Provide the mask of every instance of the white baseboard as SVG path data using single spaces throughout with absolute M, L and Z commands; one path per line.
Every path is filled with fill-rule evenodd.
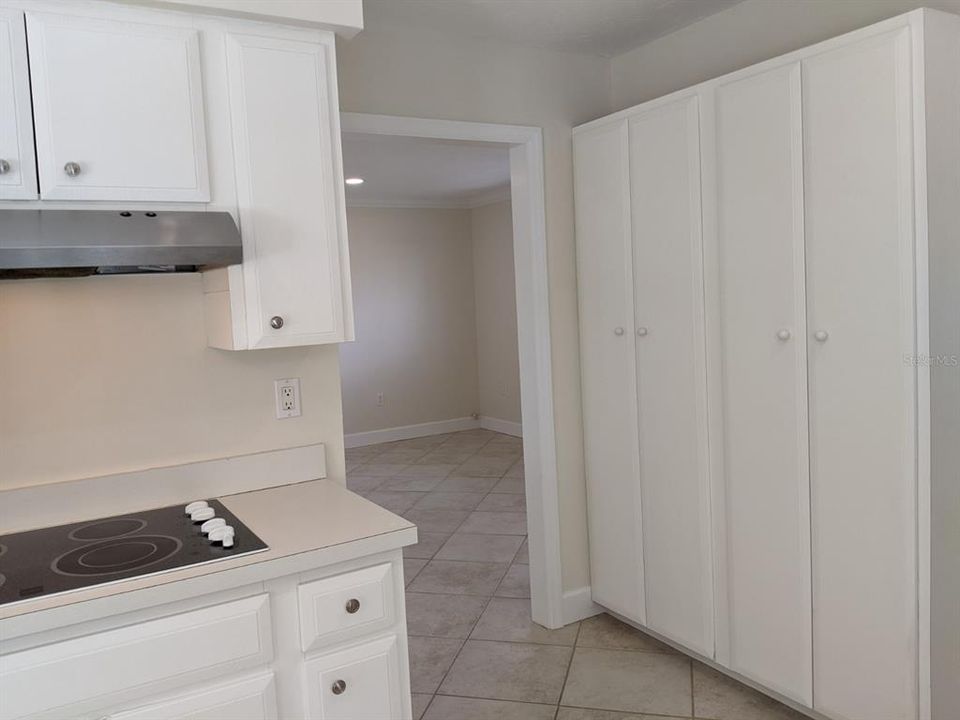
M 514 422 L 486 416 L 481 416 L 479 421 L 480 427 L 516 437 L 522 437 L 522 427 L 521 423 Z
M 573 590 L 563 592 L 562 600 L 562 623 L 566 625 L 603 613 L 604 609 L 592 601 L 591 586 L 584 586 Z
M 451 419 L 389 428 L 349 434 L 344 435 L 345 448 L 352 448 L 388 442 L 473 429 L 481 427 L 480 421 L 471 417 L 464 417 Z

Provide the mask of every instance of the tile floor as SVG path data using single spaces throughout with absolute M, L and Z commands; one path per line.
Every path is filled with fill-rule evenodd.
M 418 524 L 421 542 L 404 550 L 414 716 L 426 720 L 653 720 L 671 718 L 708 718 L 712 720 L 802 720 L 803 716 L 678 653 L 653 638 L 604 614 L 557 630 L 548 630 L 531 622 L 522 447 L 519 439 L 485 430 L 460 432 L 347 450 L 347 485 L 354 491 Z

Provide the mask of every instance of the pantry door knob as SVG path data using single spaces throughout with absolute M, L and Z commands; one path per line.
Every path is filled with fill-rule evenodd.
M 826 342 L 829 337 L 828 331 L 821 330 L 815 332 L 814 337 L 817 341 L 821 343 Z
M 334 695 L 340 695 L 345 692 L 346 688 L 346 684 L 344 680 L 341 679 L 334 682 L 331 689 Z
M 638 327 L 636 332 L 637 336 L 641 337 L 645 337 L 648 333 L 648 329 L 645 327 Z
M 269 322 L 270 326 L 274 329 L 281 329 L 284 324 L 284 319 L 280 316 L 273 316 Z
M 81 172 L 81 167 L 78 163 L 70 161 L 72 162 L 67 162 L 64 166 L 64 172 L 70 177 L 74 177 L 78 176 Z
M 6 159 L 0 158 L 0 176 L 9 172 L 11 167 L 9 162 Z
M 614 329 L 614 334 L 617 336 L 623 336 L 625 332 L 624 328 L 619 326 Z
M 346 612 L 349 614 L 354 614 L 358 612 L 361 605 L 359 600 L 355 598 L 351 598 L 345 605 Z
M 790 339 L 791 333 L 789 329 L 783 328 L 778 331 L 776 335 L 778 340 L 782 341 L 786 341 Z

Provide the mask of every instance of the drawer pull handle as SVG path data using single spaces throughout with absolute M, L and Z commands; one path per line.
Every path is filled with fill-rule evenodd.
M 346 612 L 349 614 L 354 614 L 358 612 L 360 608 L 360 602 L 357 598 L 352 598 L 348 600 L 345 606 Z
M 332 686 L 332 691 L 334 695 L 339 695 L 345 692 L 346 688 L 346 683 L 342 679 L 334 682 Z
M 68 177 L 77 177 L 81 172 L 81 167 L 78 163 L 70 161 L 72 162 L 67 162 L 64 166 L 64 171 Z

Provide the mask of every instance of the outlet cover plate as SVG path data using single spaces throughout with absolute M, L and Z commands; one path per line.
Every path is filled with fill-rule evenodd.
M 301 416 L 300 382 L 300 378 L 275 379 L 275 387 L 276 419 L 283 419 Z

